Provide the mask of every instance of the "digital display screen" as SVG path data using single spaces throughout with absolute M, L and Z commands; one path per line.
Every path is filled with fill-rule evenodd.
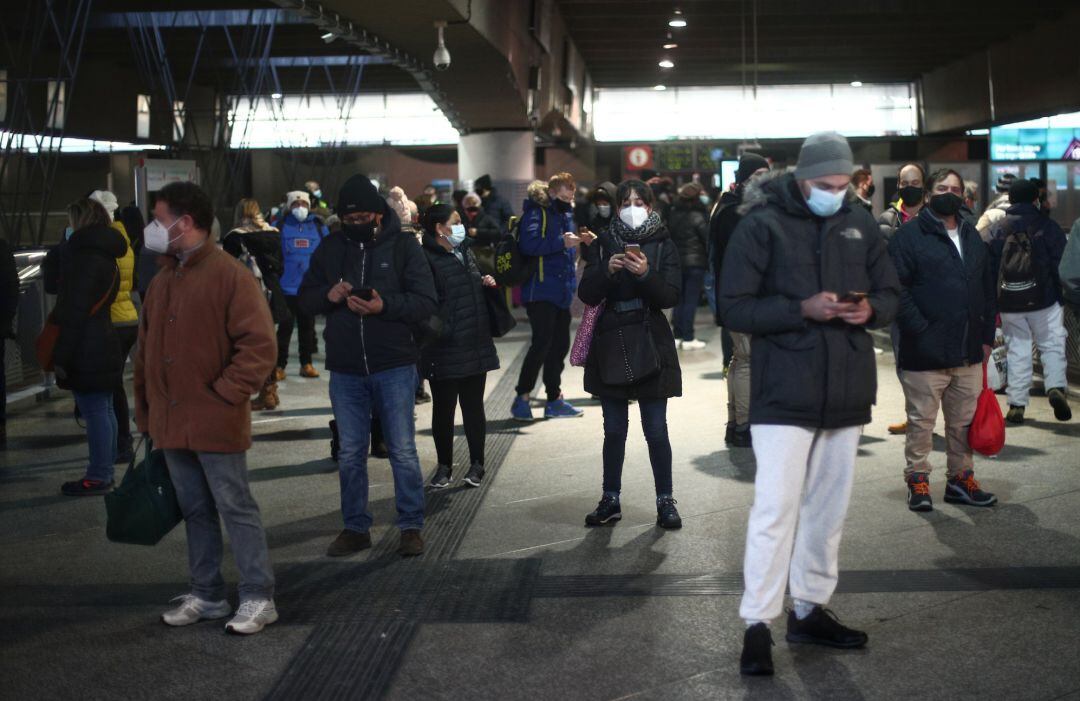
M 1080 112 L 990 128 L 990 160 L 1002 161 L 1063 160 L 1080 161 Z

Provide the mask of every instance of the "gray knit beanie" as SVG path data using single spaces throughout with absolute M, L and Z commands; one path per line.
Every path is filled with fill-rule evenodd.
M 803 142 L 794 174 L 796 179 L 804 180 L 833 175 L 851 175 L 854 169 L 852 151 L 845 137 L 836 132 L 820 132 L 811 135 Z

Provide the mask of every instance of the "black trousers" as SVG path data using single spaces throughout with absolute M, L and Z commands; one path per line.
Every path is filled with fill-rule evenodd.
M 120 383 L 114 390 L 113 407 L 117 422 L 118 432 L 118 440 L 123 441 L 131 437 L 129 406 L 123 376 L 123 369 L 122 369 Z M 121 343 L 121 350 L 122 368 L 124 367 L 132 349 L 137 341 L 138 331 L 138 326 L 114 327 Z
M 453 438 L 456 407 L 460 403 L 463 424 L 471 461 L 484 463 L 485 457 L 486 423 L 484 397 L 487 374 L 482 373 L 465 378 L 450 380 L 434 380 L 430 382 L 432 398 L 432 430 L 439 464 L 451 466 L 453 462 Z
M 290 312 L 290 318 L 281 322 L 278 327 L 277 337 L 278 349 L 278 359 L 277 366 L 283 368 L 287 366 L 289 352 L 294 326 L 298 326 L 299 359 L 302 366 L 312 363 L 312 357 L 317 347 L 317 343 L 315 327 L 315 318 L 302 312 L 298 304 L 298 296 L 285 296 L 285 300 Z
M 570 348 L 570 329 L 571 317 L 569 309 L 563 309 L 551 303 L 545 302 L 533 302 L 525 304 L 532 331 L 531 343 L 524 360 L 516 390 L 519 397 L 532 392 L 541 369 L 548 401 L 553 401 L 561 397 L 561 374 L 563 370 L 565 358 Z

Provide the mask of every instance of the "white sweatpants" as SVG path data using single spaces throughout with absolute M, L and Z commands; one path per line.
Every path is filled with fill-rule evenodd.
M 852 486 L 855 459 L 862 427 L 824 430 L 781 425 L 751 425 L 752 439 L 757 466 L 754 502 L 750 512 L 744 562 L 744 591 L 739 614 L 745 621 L 770 621 L 782 613 L 785 585 L 789 585 L 793 598 L 820 605 L 827 604 L 836 586 L 838 574 L 837 556 Z
M 1066 349 L 1067 332 L 1063 320 L 1063 307 L 1057 303 L 1045 309 L 1019 313 L 1001 313 L 1003 334 L 1006 342 L 1008 363 L 1007 394 L 1009 404 L 1015 406 L 1028 406 L 1032 381 L 1033 343 L 1038 347 L 1044 375 L 1044 384 L 1047 389 L 1067 387 L 1066 372 L 1067 368 Z

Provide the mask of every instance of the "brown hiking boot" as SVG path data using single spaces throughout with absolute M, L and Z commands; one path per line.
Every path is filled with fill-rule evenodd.
M 317 378 L 320 376 L 319 374 L 312 364 L 308 363 L 303 366 L 300 371 L 300 376 L 306 378 L 312 379 Z
M 252 401 L 252 409 L 255 411 L 274 410 L 281 404 L 278 396 L 276 383 L 264 386 L 256 399 Z
M 408 529 L 401 532 L 401 543 L 399 549 L 399 554 L 405 557 L 417 556 L 423 553 L 424 545 L 420 530 L 416 529 Z
M 286 378 L 286 370 L 282 367 L 276 367 L 274 373 L 274 380 L 277 382 L 284 381 Z
M 327 555 L 331 557 L 338 557 L 350 555 L 371 548 L 372 544 L 369 532 L 360 532 L 347 529 L 344 529 L 330 545 L 327 551 Z
M 888 432 L 893 435 L 902 435 L 906 434 L 907 428 L 907 421 L 906 421 L 888 426 Z

